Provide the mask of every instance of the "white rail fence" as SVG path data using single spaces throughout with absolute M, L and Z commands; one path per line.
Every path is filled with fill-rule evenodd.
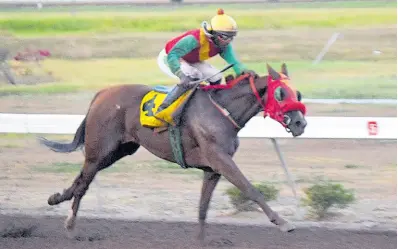
M 374 139 L 397 140 L 397 117 L 311 117 L 307 117 L 308 124 L 305 133 L 301 136 L 293 139 Z M 68 115 L 46 114 L 12 114 L 2 113 L 0 116 L 0 133 L 47 134 L 74 134 L 84 117 L 84 115 Z M 283 127 L 275 121 L 269 118 L 264 119 L 259 116 L 251 119 L 239 133 L 238 136 L 242 138 L 267 138 L 271 139 L 280 160 L 297 203 L 297 208 L 299 201 L 297 195 L 295 182 L 288 169 L 276 139 L 279 138 L 292 138 L 291 134 L 287 133 Z
M 294 139 L 313 139 L 317 138 L 332 139 L 397 139 L 397 129 L 398 125 L 396 117 L 339 117 L 309 116 L 307 118 L 308 124 L 305 133 L 301 136 Z M 22 133 L 45 134 L 74 134 L 84 117 L 83 115 L 45 114 L 16 114 L 0 113 L 0 133 Z M 264 119 L 260 116 L 256 116 L 250 120 L 244 128 L 239 132 L 238 136 L 244 138 L 292 138 L 291 134 L 287 133 L 282 126 L 275 121 L 269 118 Z

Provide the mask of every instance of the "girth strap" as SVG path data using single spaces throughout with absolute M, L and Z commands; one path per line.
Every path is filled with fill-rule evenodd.
M 184 152 L 182 144 L 181 129 L 181 127 L 177 125 L 178 126 L 169 125 L 168 127 L 170 143 L 172 150 L 174 158 L 179 165 L 185 169 L 189 167 L 186 165 Z

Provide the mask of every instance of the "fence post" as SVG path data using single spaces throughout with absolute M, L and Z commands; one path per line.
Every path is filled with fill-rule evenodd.
M 297 217 L 301 217 L 301 214 L 299 210 L 299 200 L 297 194 L 295 182 L 292 176 L 289 171 L 286 163 L 283 156 L 278 143 L 277 142 L 275 138 L 271 138 L 271 140 L 277 153 L 281 163 L 282 167 L 283 168 L 288 180 L 289 184 L 292 189 L 292 191 L 296 200 L 296 215 Z
M 3 73 L 5 77 L 8 82 L 14 85 L 16 84 L 16 82 L 12 74 L 6 61 L 7 57 L 9 53 L 10 52 L 6 49 L 4 49 L 0 48 L 0 72 L 2 72 Z
M 281 151 L 277 142 L 275 138 L 271 138 L 271 140 L 277 153 L 282 165 L 282 167 L 284 170 L 287 177 L 289 183 L 292 189 L 292 191 L 296 199 L 297 199 L 297 195 L 296 188 L 294 181 L 288 169 L 285 161 Z

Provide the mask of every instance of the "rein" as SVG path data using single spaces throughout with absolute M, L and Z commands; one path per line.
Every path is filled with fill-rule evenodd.
M 250 76 L 249 81 L 251 88 L 253 92 L 256 97 L 257 100 L 261 105 L 263 109 L 264 113 L 264 118 L 265 118 L 267 114 L 266 109 L 266 104 L 263 97 L 262 99 L 256 87 L 255 86 L 254 81 L 254 77 L 252 76 Z
M 236 85 L 243 80 L 251 76 L 248 74 L 243 74 L 245 75 L 240 75 L 240 76 L 228 82 L 228 83 L 224 85 L 218 84 L 220 85 L 211 85 L 201 86 L 200 88 L 205 91 L 210 90 L 217 89 L 221 89 L 225 90 L 226 89 L 230 89 Z
M 255 95 L 257 100 L 261 105 L 263 109 L 264 113 L 264 119 L 267 115 L 266 114 L 266 104 L 264 100 L 260 95 L 255 85 L 254 81 L 254 77 L 249 74 L 244 74 L 229 82 L 227 85 L 222 85 L 208 86 L 200 87 L 204 90 L 215 89 L 230 89 L 243 80 L 249 78 L 249 83 L 254 95 Z M 209 95 L 210 99 L 215 106 L 224 116 L 228 118 L 238 131 L 242 128 L 242 125 L 239 125 L 237 121 L 234 120 L 227 109 L 223 107 L 219 104 Z

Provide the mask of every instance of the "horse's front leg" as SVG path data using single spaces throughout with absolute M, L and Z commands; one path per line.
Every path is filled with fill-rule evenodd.
M 200 200 L 199 211 L 199 223 L 198 240 L 202 243 L 204 242 L 204 238 L 205 228 L 206 222 L 205 222 L 212 194 L 221 176 L 220 174 L 213 172 L 204 172 L 203 184 L 202 187 Z
M 219 146 L 213 145 L 215 146 L 208 146 L 206 155 L 209 162 L 211 166 L 214 170 L 222 175 L 235 186 L 251 200 L 257 203 L 268 217 L 270 221 L 278 226 L 280 230 L 285 232 L 289 232 L 294 230 L 294 226 L 282 218 L 266 204 L 264 196 L 252 185 L 242 173 L 235 163 L 232 159 L 231 155 L 221 150 Z

